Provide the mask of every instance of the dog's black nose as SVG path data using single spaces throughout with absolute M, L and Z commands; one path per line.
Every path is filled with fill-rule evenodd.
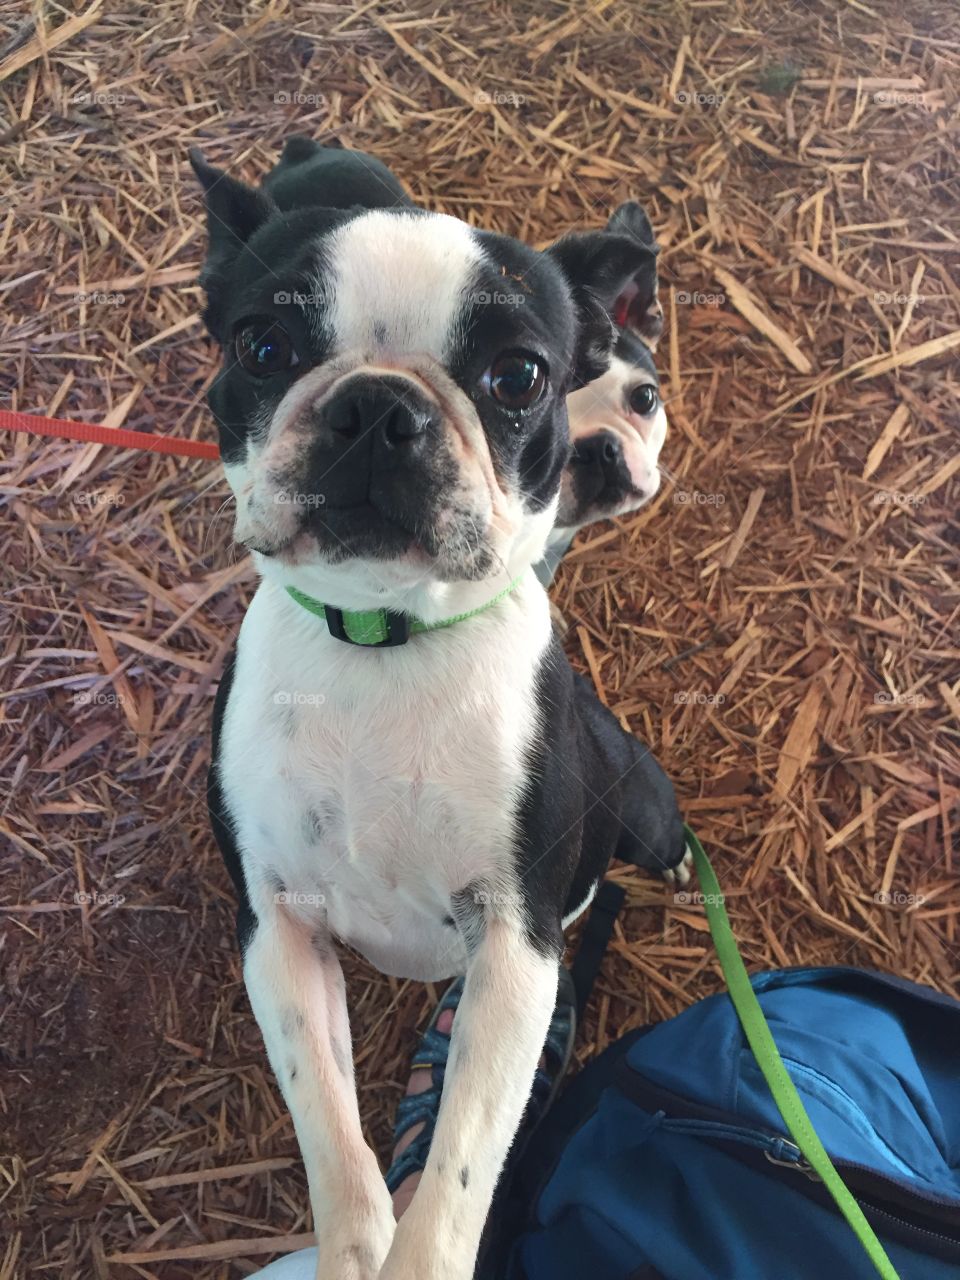
M 307 411 L 313 431 L 300 485 L 306 491 L 319 495 L 315 508 L 305 510 L 306 519 L 329 525 L 337 511 L 370 507 L 390 513 L 390 518 L 414 525 L 424 509 L 427 491 L 439 483 L 436 462 L 444 438 L 444 421 L 441 409 L 411 377 L 357 373 Z
M 620 438 L 611 431 L 601 430 L 595 434 L 575 441 L 574 458 L 578 462 L 599 471 L 607 484 L 620 478 L 624 465 L 623 450 Z
M 431 428 L 439 423 L 438 411 L 427 401 L 418 397 L 414 389 L 381 379 L 352 380 L 321 408 L 320 425 L 327 428 L 339 439 L 353 442 L 369 435 L 371 445 L 408 452 L 424 442 Z

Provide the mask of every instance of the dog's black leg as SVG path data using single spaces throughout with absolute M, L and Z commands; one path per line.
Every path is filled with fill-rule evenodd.
M 621 801 L 621 829 L 615 852 L 618 859 L 661 874 L 674 870 L 685 858 L 685 849 L 683 825 L 671 785 L 647 745 L 629 736 L 626 741 L 634 759 L 624 779 Z
M 588 778 L 587 797 L 595 802 L 589 816 L 590 829 L 584 847 L 598 843 L 597 828 L 601 830 L 600 844 L 605 843 L 606 826 L 616 813 L 620 822 L 614 838 L 614 855 L 621 860 L 665 876 L 685 861 L 684 829 L 672 786 L 647 745 L 624 730 L 614 715 L 597 700 L 591 685 L 582 677 L 577 676 L 575 686 L 582 738 L 582 759 L 593 762 L 593 771 Z

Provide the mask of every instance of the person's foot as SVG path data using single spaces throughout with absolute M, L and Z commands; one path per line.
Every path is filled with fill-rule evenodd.
M 395 1219 L 399 1220 L 413 1198 L 425 1165 L 439 1110 L 444 1075 L 455 1016 L 463 991 L 464 979 L 454 981 L 444 994 L 414 1056 L 407 1090 L 397 1109 L 393 1158 L 387 1177 L 387 1185 L 392 1194 Z M 576 1024 L 576 1001 L 569 971 L 561 967 L 557 1003 L 526 1111 L 511 1151 L 511 1160 L 517 1156 L 553 1100 L 565 1074 L 572 1053 Z
M 394 1216 L 398 1220 L 409 1205 L 421 1177 L 421 1170 L 410 1173 L 399 1185 L 393 1193 Z M 412 1070 L 405 1096 L 409 1098 L 423 1094 L 433 1088 L 434 1070 L 426 1066 L 417 1066 Z M 426 1120 L 414 1124 L 397 1140 L 393 1153 L 394 1165 L 425 1130 Z M 435 1025 L 436 1032 L 450 1040 L 455 1013 L 454 1008 L 444 1008 L 437 1017 Z

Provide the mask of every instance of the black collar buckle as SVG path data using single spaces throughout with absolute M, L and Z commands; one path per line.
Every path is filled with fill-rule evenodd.
M 346 643 L 357 647 L 372 648 L 395 647 L 406 643 L 410 634 L 409 618 L 405 614 L 384 610 L 383 615 L 387 632 L 383 639 L 368 643 L 354 640 L 347 633 L 344 623 L 343 613 L 340 609 L 324 604 L 325 618 L 330 635 Z

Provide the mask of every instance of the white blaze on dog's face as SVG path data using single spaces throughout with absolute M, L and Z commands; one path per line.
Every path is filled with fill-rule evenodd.
M 215 407 L 243 397 L 256 425 L 226 466 L 237 500 L 237 539 L 280 562 L 373 560 L 448 579 L 485 577 L 495 565 L 535 558 L 552 523 L 556 483 L 563 459 L 557 427 L 562 416 L 563 378 L 548 386 L 551 370 L 564 371 L 572 362 L 573 323 L 552 332 L 535 314 L 500 315 L 496 335 L 478 313 L 496 267 L 469 226 L 446 216 L 377 210 L 349 218 L 301 246 L 299 279 L 279 291 L 270 275 L 265 282 L 272 293 L 234 321 L 233 361 L 211 399 Z M 538 294 L 563 310 L 565 283 L 554 265 L 538 272 Z
M 600 373 L 609 359 L 613 329 L 593 295 L 598 276 L 625 283 L 636 268 L 637 249 L 628 238 L 596 233 L 568 238 L 544 253 L 445 216 L 412 209 L 278 209 L 265 191 L 253 190 L 195 159 L 207 196 L 211 245 L 203 277 L 209 304 L 204 318 L 223 347 L 224 363 L 208 399 L 218 420 L 225 470 L 237 500 L 236 539 L 260 554 L 261 568 L 300 585 L 342 568 L 356 581 L 366 571 L 399 587 L 416 581 L 457 582 L 516 573 L 540 557 L 554 522 L 561 477 L 569 452 L 565 394 Z

